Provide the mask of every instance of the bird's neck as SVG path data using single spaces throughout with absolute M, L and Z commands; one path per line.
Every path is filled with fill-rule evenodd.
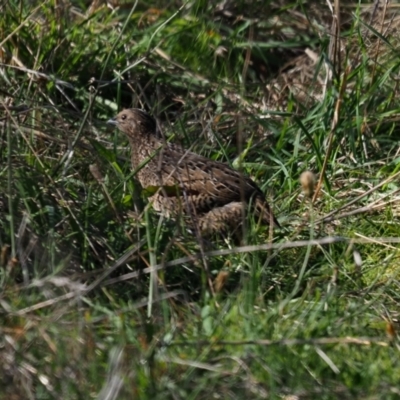
M 162 142 L 153 136 L 142 136 L 139 141 L 137 138 L 133 138 L 129 137 L 130 146 L 132 150 L 131 151 L 131 156 L 132 166 L 135 170 L 142 163 L 154 157 L 158 150 L 162 146 Z

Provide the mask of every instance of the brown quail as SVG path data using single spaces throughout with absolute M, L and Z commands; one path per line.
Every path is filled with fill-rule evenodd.
M 152 203 L 154 209 L 168 217 L 174 218 L 182 213 L 189 217 L 189 224 L 196 226 L 203 236 L 215 233 L 228 232 L 236 229 L 240 226 L 243 216 L 243 210 L 250 206 L 256 217 L 265 224 L 279 227 L 279 223 L 274 216 L 260 189 L 251 179 L 232 169 L 224 163 L 213 161 L 204 157 L 167 142 L 159 137 L 156 133 L 156 121 L 146 112 L 139 109 L 128 109 L 121 112 L 107 123 L 114 125 L 128 137 L 132 151 L 132 166 L 134 170 L 139 169 L 137 176 L 143 188 L 152 195 L 149 199 Z

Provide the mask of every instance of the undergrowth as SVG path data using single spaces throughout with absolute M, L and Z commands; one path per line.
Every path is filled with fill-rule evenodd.
M 327 5 L 286 2 L 228 1 L 215 4 L 206 1 L 180 2 L 53 1 L 31 2 L 9 0 L 0 4 L 0 239 L 0 399 L 97 399 L 322 398 L 399 398 L 398 315 L 398 204 L 399 195 L 398 114 L 398 18 L 395 7 L 374 8 L 369 4 L 345 5 L 333 16 Z M 128 106 L 149 109 L 167 139 L 217 161 L 223 161 L 253 177 L 264 193 L 283 227 L 273 232 L 249 218 L 242 238 L 219 237 L 200 241 L 180 223 L 163 219 L 150 208 L 131 168 L 128 144 L 122 135 L 106 126 L 105 121 Z M 334 36 L 331 23 L 339 13 L 342 21 Z M 305 176 L 315 176 L 315 184 L 304 182 Z

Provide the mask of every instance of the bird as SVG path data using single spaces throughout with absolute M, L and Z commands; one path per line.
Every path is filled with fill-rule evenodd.
M 184 215 L 189 224 L 193 226 L 201 236 L 209 236 L 218 233 L 225 234 L 238 229 L 243 220 L 244 212 L 251 210 L 260 223 L 274 227 L 280 227 L 279 223 L 274 215 L 261 190 L 252 179 L 224 163 L 212 160 L 188 150 L 178 145 L 168 142 L 158 134 L 156 120 L 144 110 L 136 108 L 124 110 L 106 122 L 116 127 L 127 136 L 131 149 L 131 161 L 133 170 L 137 172 L 137 177 L 142 187 L 146 192 L 155 211 L 169 218 L 177 219 L 180 215 Z

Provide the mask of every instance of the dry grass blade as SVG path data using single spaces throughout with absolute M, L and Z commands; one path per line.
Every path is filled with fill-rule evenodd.
M 369 190 L 360 195 L 346 204 L 335 210 L 326 215 L 322 218 L 316 221 L 317 224 L 326 221 L 330 221 L 333 217 L 335 215 L 342 210 L 356 203 L 365 197 L 373 193 L 383 186 L 393 181 L 398 177 L 400 176 L 400 171 L 389 177 L 380 183 Z
M 213 341 L 204 341 L 192 342 L 178 341 L 169 343 L 170 346 L 197 346 L 195 345 L 204 346 L 212 346 L 223 345 L 242 346 L 250 345 L 263 346 L 300 346 L 309 345 L 313 346 L 339 344 L 337 345 L 347 344 L 365 346 L 370 346 L 375 345 L 385 347 L 391 346 L 389 342 L 385 341 L 380 337 L 331 337 L 327 338 L 301 339 L 266 340 L 254 340 L 232 341 L 221 340 Z

